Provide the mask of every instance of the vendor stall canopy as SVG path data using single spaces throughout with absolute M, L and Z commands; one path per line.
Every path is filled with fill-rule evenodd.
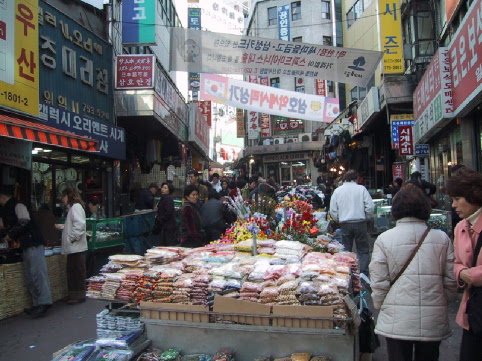
M 4 115 L 0 115 L 0 136 L 3 136 L 20 139 L 67 148 L 93 152 L 97 152 L 99 149 L 97 140 L 78 135 L 41 124 L 28 121 Z

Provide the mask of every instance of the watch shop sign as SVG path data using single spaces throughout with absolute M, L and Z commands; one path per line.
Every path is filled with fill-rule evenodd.
M 292 161 L 307 160 L 308 158 L 308 154 L 306 153 L 289 153 L 285 154 L 276 154 L 263 156 L 263 162 L 266 163 L 278 162 L 287 161 Z
M 455 35 L 449 47 L 449 54 L 453 83 L 453 101 L 454 117 L 464 116 L 473 108 L 472 105 L 480 100 L 476 97 L 482 92 L 482 1 L 474 1 L 465 18 L 463 23 Z

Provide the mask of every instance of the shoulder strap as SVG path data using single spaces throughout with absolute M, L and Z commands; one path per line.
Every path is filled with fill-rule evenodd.
M 472 267 L 475 267 L 477 262 L 478 257 L 482 247 L 482 232 L 481 232 L 478 239 L 474 252 L 473 262 L 472 263 Z
M 399 278 L 404 272 L 411 262 L 415 256 L 417 252 L 421 246 L 424 240 L 428 234 L 430 230 L 430 226 L 427 226 L 427 228 L 421 238 L 419 242 L 412 252 L 412 253 L 403 267 L 394 279 L 395 280 L 390 281 L 390 286 L 394 286 L 393 285 Z

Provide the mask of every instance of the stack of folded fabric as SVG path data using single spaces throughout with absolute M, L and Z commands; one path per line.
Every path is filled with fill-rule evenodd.
M 212 279 L 210 275 L 203 273 L 196 275 L 193 280 L 193 287 L 190 295 L 191 297 L 191 303 L 194 305 L 207 305 L 208 300 L 207 300 L 209 292 L 208 287 Z
M 105 282 L 105 277 L 103 276 L 94 276 L 87 279 L 88 284 L 87 289 L 87 297 L 95 299 L 97 299 L 101 298 L 102 288 Z
M 99 296 L 103 299 L 114 300 L 116 296 L 117 291 L 119 288 L 123 279 L 125 278 L 125 274 L 119 273 L 106 273 L 105 275 L 104 273 L 105 281 L 105 282 L 102 287 L 101 296 Z

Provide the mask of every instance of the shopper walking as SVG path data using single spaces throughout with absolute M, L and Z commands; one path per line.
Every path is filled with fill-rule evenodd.
M 330 202 L 330 208 L 329 213 L 334 220 L 340 223 L 342 234 L 342 242 L 347 251 L 352 251 L 354 241 L 355 243 L 360 265 L 360 271 L 368 276 L 369 272 L 368 267 L 370 259 L 369 252 L 369 236 L 367 230 L 367 220 L 372 218 L 374 210 L 374 204 L 369 193 L 365 187 L 357 184 L 358 174 L 355 170 L 348 170 L 343 178 L 345 182 L 333 192 Z
M 230 215 L 226 205 L 220 199 L 220 194 L 213 189 L 211 189 L 208 196 L 208 202 L 204 203 L 201 209 L 201 215 L 204 232 L 206 239 L 205 238 L 206 243 L 219 239 L 221 234 L 225 232 L 228 227 L 228 223 L 230 223 Z
M 135 211 L 137 212 L 145 210 L 153 210 L 154 208 L 155 198 L 154 198 L 156 194 L 158 189 L 158 185 L 155 183 L 150 183 L 147 189 L 143 189 L 140 193 L 138 198 L 135 204 Z
M 192 184 L 189 185 L 184 188 L 184 204 L 181 211 L 181 215 L 179 235 L 181 246 L 192 248 L 204 246 L 204 243 L 201 217 L 198 204 L 199 192 L 197 187 Z
M 229 187 L 229 182 L 226 180 L 222 180 L 221 183 L 221 189 L 219 192 L 220 196 L 223 198 L 227 198 L 229 195 L 230 190 Z
M 395 228 L 382 233 L 377 239 L 374 246 L 370 268 L 372 295 L 375 308 L 380 310 L 375 330 L 377 334 L 386 337 L 389 361 L 437 361 L 439 357 L 439 347 L 442 340 L 452 335 L 448 317 L 448 303 L 456 296 L 456 284 L 453 272 L 454 253 L 450 238 L 443 231 L 430 229 L 426 223 L 429 218 L 431 209 L 427 199 L 419 188 L 412 185 L 406 185 L 394 196 L 392 204 L 392 215 L 397 222 Z
M 482 361 L 482 356 L 481 348 L 482 340 L 481 334 L 476 334 L 469 324 L 469 316 L 467 312 L 468 299 L 473 298 L 471 306 L 482 310 L 482 304 L 475 305 L 475 292 L 479 292 L 482 285 L 482 255 L 480 249 L 482 238 L 482 175 L 474 170 L 464 167 L 455 172 L 447 182 L 446 187 L 447 194 L 452 197 L 452 206 L 457 214 L 462 220 L 456 225 L 454 237 L 455 258 L 454 273 L 459 286 L 465 288 L 456 318 L 456 323 L 463 328 L 462 340 L 460 350 L 460 361 Z
M 176 218 L 174 205 L 174 201 L 172 197 L 174 190 L 174 186 L 170 183 L 164 182 L 161 186 L 161 197 L 157 209 L 157 213 L 156 226 L 159 232 L 160 242 L 158 243 L 162 246 L 172 246 L 177 243 L 176 238 Z
M 41 233 L 32 220 L 26 206 L 13 197 L 13 190 L 8 186 L 2 186 L 0 189 L 0 216 L 3 222 L 4 228 L 4 242 L 18 242 L 22 252 L 24 271 L 24 276 L 27 288 L 32 298 L 32 307 L 24 309 L 25 313 L 36 316 L 43 314 L 52 306 L 52 297 L 45 255 L 45 241 Z
M 85 301 L 86 293 L 86 253 L 87 249 L 86 226 L 86 217 L 81 197 L 75 189 L 67 188 L 62 192 L 62 201 L 68 210 L 67 216 L 63 225 L 58 224 L 57 228 L 62 230 L 62 254 L 67 255 L 67 262 L 68 304 L 75 304 Z
M 221 182 L 220 181 L 220 177 L 218 173 L 213 173 L 212 178 L 212 182 L 210 183 L 212 186 L 212 188 L 218 192 L 220 192 L 222 188 Z

